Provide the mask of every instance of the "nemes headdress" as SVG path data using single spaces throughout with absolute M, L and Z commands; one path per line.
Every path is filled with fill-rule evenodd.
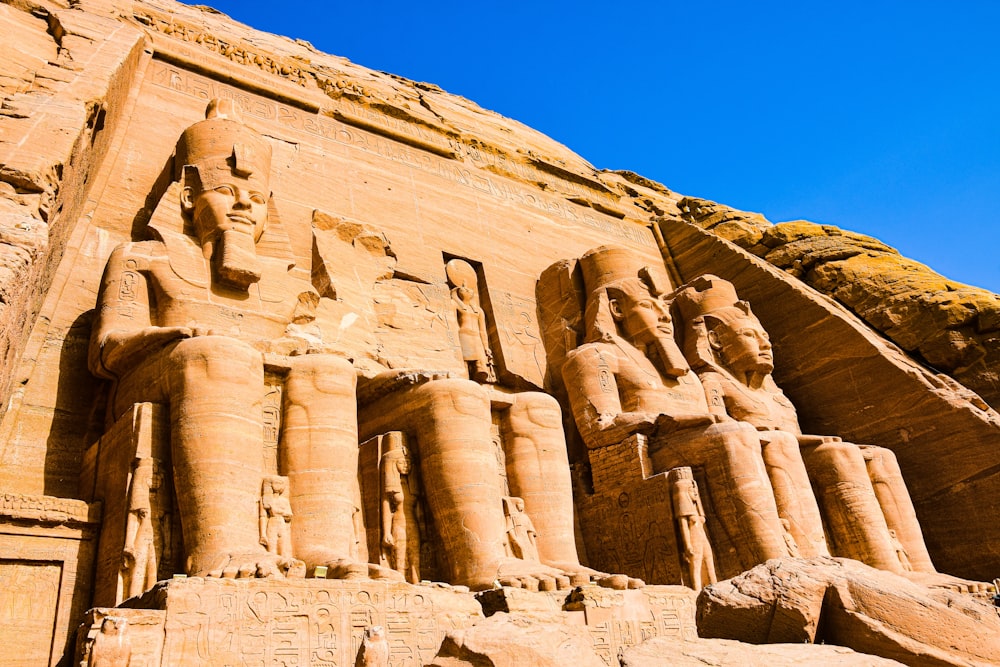
M 233 101 L 228 99 L 214 99 L 208 104 L 205 120 L 193 124 L 184 131 L 178 142 L 175 163 L 175 180 L 181 180 L 185 166 L 197 167 L 202 189 L 212 189 L 236 177 L 249 182 L 251 188 L 258 190 L 266 195 L 270 195 L 269 180 L 272 146 L 262 137 L 244 124 Z
M 695 279 L 681 288 L 675 296 L 674 303 L 684 323 L 683 330 L 683 348 L 685 355 L 694 366 L 696 360 L 702 364 L 711 363 L 713 355 L 707 340 L 707 332 L 710 327 L 707 320 L 712 319 L 722 322 L 731 322 L 753 316 L 748 302 L 739 299 L 735 287 L 729 282 L 714 275 L 706 274 Z
M 653 273 L 650 267 L 642 265 L 639 259 L 628 249 L 615 246 L 602 246 L 586 252 L 578 261 L 582 272 L 587 301 L 584 319 L 586 327 L 586 339 L 591 342 L 599 340 L 609 340 L 616 330 L 616 326 L 610 312 L 608 290 L 615 289 L 634 295 L 639 291 L 645 291 L 655 297 L 659 297 L 666 291 L 657 284 Z

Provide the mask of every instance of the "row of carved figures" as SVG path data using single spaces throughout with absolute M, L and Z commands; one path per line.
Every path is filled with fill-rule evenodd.
M 174 181 L 153 213 L 146 240 L 122 244 L 110 255 L 100 289 L 89 353 L 91 372 L 111 382 L 110 421 L 118 420 L 140 402 L 160 403 L 169 414 L 171 474 L 183 536 L 183 570 L 190 575 L 233 577 L 292 576 L 326 571 L 329 577 L 419 578 L 417 514 L 425 510 L 442 546 L 443 579 L 478 589 L 500 584 L 546 589 L 565 588 L 590 580 L 619 588 L 641 586 L 640 579 L 584 567 L 576 551 L 572 482 L 559 403 L 550 394 L 491 385 L 496 375 L 473 270 L 461 262 L 447 267 L 469 379 L 427 370 L 388 371 L 360 385 L 354 366 L 302 331 L 316 320 L 318 291 L 290 271 L 289 254 L 270 253 L 284 242 L 270 216 L 270 143 L 240 121 L 230 101 L 211 102 L 206 119 L 184 130 L 174 156 Z M 573 416 L 592 462 L 603 450 L 638 434 L 646 439 L 654 473 L 689 467 L 703 474 L 715 521 L 745 568 L 776 557 L 837 553 L 883 569 L 935 574 L 892 452 L 800 433 L 795 410 L 771 377 L 773 362 L 768 335 L 729 283 L 708 275 L 666 294 L 627 250 L 602 246 L 577 260 L 585 288 L 584 341 L 567 355 L 562 370 Z M 385 452 L 396 471 L 382 466 L 379 559 L 359 553 L 359 443 L 397 430 L 406 434 L 407 444 Z M 691 583 L 714 578 L 702 507 L 677 493 Z M 268 471 L 262 466 L 265 369 L 283 382 L 279 470 Z M 147 587 L 156 566 L 138 564 L 138 548 L 129 592 Z M 503 470 L 499 471 L 491 427 L 502 424 Z M 138 500 L 129 510 L 137 516 L 136 536 L 144 530 Z M 671 311 L 680 317 L 683 327 L 675 333 Z M 410 487 L 413 469 L 423 484 Z

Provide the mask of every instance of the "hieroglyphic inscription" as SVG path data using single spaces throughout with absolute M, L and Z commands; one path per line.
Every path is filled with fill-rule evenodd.
M 8 665 L 48 664 L 52 647 L 52 635 L 55 622 L 61 572 L 61 563 L 0 560 L 0 667 Z M 14 646 L 18 650 L 10 650 Z
M 263 405 L 263 419 L 262 423 L 264 435 L 264 469 L 266 474 L 273 475 L 278 474 L 278 446 L 281 426 L 282 390 L 282 385 L 276 381 L 266 383 Z
M 607 530 L 593 531 L 586 536 L 587 552 L 594 566 L 609 571 L 626 573 L 652 584 L 681 584 L 681 576 L 678 561 L 676 536 L 673 527 L 669 493 L 663 478 L 659 475 L 629 487 L 629 491 L 616 494 L 597 494 L 585 499 L 581 506 L 582 520 L 591 525 L 608 526 Z
M 278 60 L 245 42 L 219 36 L 208 31 L 176 21 L 173 16 L 147 9 L 134 15 L 139 22 L 162 34 L 200 46 L 208 51 L 215 53 L 236 63 L 256 68 L 262 71 L 280 76 L 300 86 L 306 86 L 310 80 L 308 71 L 285 59 Z
M 465 627 L 483 616 L 473 598 L 448 591 L 397 584 L 380 584 L 314 580 L 275 582 L 262 581 L 238 582 L 185 580 L 169 582 L 165 658 L 174 665 L 200 661 L 216 664 L 228 659 L 235 665 L 292 665 L 318 667 L 353 665 L 367 627 L 383 625 L 390 648 L 390 666 L 397 667 L 424 665 L 434 657 L 446 631 Z M 447 596 L 447 604 L 436 604 L 435 597 Z
M 643 226 L 609 219 L 567 201 L 533 192 L 507 181 L 464 167 L 462 163 L 420 150 L 323 116 L 309 114 L 299 109 L 250 94 L 235 87 L 223 84 L 165 63 L 155 62 L 151 65 L 151 80 L 154 84 L 200 99 L 225 98 L 235 100 L 244 115 L 261 119 L 376 155 L 380 157 L 445 179 L 452 183 L 491 197 L 541 211 L 550 216 L 595 229 L 603 233 L 641 245 L 651 247 L 655 245 L 651 233 Z M 419 138 L 424 144 L 435 139 L 429 135 Z M 427 133 L 418 129 L 412 132 Z M 485 155 L 481 150 L 476 155 Z
M 541 386 L 545 373 L 545 355 L 536 315 L 537 305 L 535 300 L 500 290 L 491 290 L 490 294 L 497 326 L 500 336 L 506 370 L 522 375 Z
M 96 523 L 99 519 L 99 507 L 89 505 L 82 501 L 44 496 L 37 496 L 7 493 L 3 493 L 0 497 L 0 515 L 16 519 L 24 519 L 48 522 L 65 522 Z

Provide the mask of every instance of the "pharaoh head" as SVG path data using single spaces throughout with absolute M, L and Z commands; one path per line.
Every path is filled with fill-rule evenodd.
M 646 355 L 664 375 L 677 378 L 687 373 L 688 367 L 673 339 L 673 328 L 668 306 L 664 298 L 665 291 L 658 282 L 651 266 L 641 266 L 631 252 L 621 247 L 602 246 L 583 255 L 579 262 L 582 271 L 587 297 L 585 316 L 587 342 L 613 342 L 617 338 L 622 338 L 645 351 Z
M 181 208 L 189 222 L 188 231 L 198 239 L 207 256 L 212 258 L 214 277 L 229 286 L 243 289 L 260 280 L 260 270 L 257 264 L 255 245 L 263 233 L 268 220 L 269 182 L 271 147 L 267 141 L 242 123 L 232 100 L 212 100 L 206 111 L 206 119 L 191 126 L 182 134 L 178 144 L 175 162 L 182 185 Z
M 661 291 L 655 283 L 650 267 L 640 267 L 635 257 L 627 249 L 608 246 L 602 246 L 587 253 L 579 260 L 588 297 L 586 318 L 588 327 L 588 340 L 606 340 L 614 333 L 638 344 L 648 344 L 657 338 L 670 337 L 673 333 L 669 310 L 664 303 Z
M 721 367 L 733 374 L 767 376 L 773 371 L 773 356 L 769 337 L 747 303 L 739 299 L 732 284 L 715 276 L 705 275 L 693 281 L 679 291 L 675 301 L 683 316 L 686 324 L 684 343 L 689 359 L 697 359 L 701 365 Z

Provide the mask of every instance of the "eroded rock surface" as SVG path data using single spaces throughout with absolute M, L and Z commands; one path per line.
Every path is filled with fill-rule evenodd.
M 905 350 L 979 394 L 991 406 L 1000 404 L 1000 296 L 990 291 L 949 280 L 927 266 L 903 256 L 893 248 L 870 236 L 801 220 L 772 224 L 759 214 L 743 212 L 712 202 L 686 197 L 678 204 L 685 219 L 738 245 L 800 279 L 821 292 L 836 299 Z
M 876 570 L 855 561 L 819 557 L 806 560 L 772 560 L 729 580 L 705 588 L 699 596 L 697 619 L 700 637 L 734 639 L 752 644 L 808 642 L 834 644 L 914 665 L 995 665 L 1000 652 L 1000 617 L 992 605 L 945 588 L 929 589 L 892 573 Z

